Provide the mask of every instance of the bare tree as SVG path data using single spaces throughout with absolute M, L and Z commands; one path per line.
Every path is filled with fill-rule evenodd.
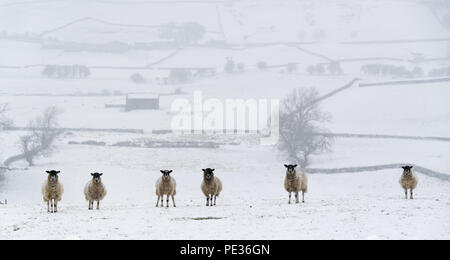
M 55 107 L 49 107 L 44 112 L 42 116 L 39 116 L 27 125 L 30 130 L 29 134 L 25 135 L 20 138 L 19 146 L 22 152 L 21 154 L 9 158 L 3 163 L 7 166 L 16 161 L 23 159 L 27 161 L 30 166 L 34 166 L 34 160 L 38 157 L 51 155 L 54 150 L 54 143 L 56 139 L 62 132 L 58 129 L 58 117 L 60 113 L 59 109 Z
M 34 120 L 29 123 L 29 127 L 31 132 L 28 135 L 21 137 L 21 148 L 27 162 L 32 166 L 34 158 L 41 156 L 49 156 L 53 152 L 54 148 L 53 144 L 54 144 L 55 139 L 59 136 L 60 132 L 57 128 L 58 128 L 58 117 L 60 113 L 59 109 L 55 107 L 48 107 L 44 112 L 42 116 L 39 116 Z
M 236 67 L 236 65 L 233 59 L 229 57 L 228 57 L 224 67 L 225 72 L 229 73 L 233 73 Z
M 295 90 L 284 99 L 280 105 L 280 135 L 278 147 L 280 151 L 284 153 L 288 159 L 299 163 L 302 168 L 306 168 L 310 162 L 310 156 L 327 151 L 331 148 L 333 140 L 329 135 L 323 135 L 329 131 L 321 127 L 322 124 L 330 121 L 331 116 L 321 110 L 317 101 L 319 97 L 316 89 L 310 88 L 305 89 L 301 88 Z
M 7 104 L 0 104 L 0 132 L 5 129 L 11 126 L 12 124 L 12 122 L 6 115 L 9 110 L 9 108 Z M 3 176 L 2 173 L 4 170 L 4 166 L 3 168 L 1 161 L 0 164 L 0 180 L 1 180 Z M 1 138 L 0 140 L 1 142 Z
M 203 39 L 206 33 L 206 29 L 202 25 L 195 22 L 186 22 L 188 23 L 181 24 L 169 23 L 162 26 L 160 32 L 160 37 L 164 39 L 168 39 L 173 41 L 177 43 L 182 46 L 189 44 L 196 43 Z
M 0 104 L 0 130 L 2 130 L 12 125 L 12 121 L 8 118 L 7 119 L 6 114 L 9 110 L 9 108 L 7 104 Z

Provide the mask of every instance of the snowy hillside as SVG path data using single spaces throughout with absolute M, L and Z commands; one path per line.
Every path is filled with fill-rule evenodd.
M 372 239 L 450 239 L 450 33 L 443 17 L 450 16 L 450 6 L 437 11 L 426 1 L 393 0 L 371 1 L 349 0 L 292 0 L 146 1 L 36 0 L 20 2 L 0 0 L 0 239 Z M 301 156 L 288 157 L 289 150 L 280 144 L 264 145 L 264 139 L 275 137 L 277 132 L 267 128 L 238 133 L 223 133 L 224 126 L 214 132 L 178 132 L 172 121 L 179 115 L 192 115 L 213 102 L 224 107 L 204 109 L 201 120 L 217 113 L 233 126 L 239 115 L 251 122 L 251 109 L 227 111 L 227 101 L 272 101 L 295 97 L 294 92 L 312 94 L 287 118 L 286 113 L 292 105 L 277 111 L 285 113 L 278 130 L 288 127 L 285 122 L 295 122 L 311 107 L 313 122 L 304 129 L 289 129 L 292 134 L 302 133 L 289 141 L 296 144 L 306 136 L 308 140 L 300 145 L 311 147 L 321 140 L 329 141 L 303 161 Z M 288 204 L 288 195 L 283 186 L 286 170 L 284 164 L 308 162 L 309 191 L 304 204 Z M 60 170 L 65 192 L 57 214 L 47 214 L 40 191 L 50 169 Z M 160 169 L 172 169 L 177 183 L 177 208 L 156 208 L 155 182 L 161 176 Z M 89 211 L 82 191 L 92 172 L 104 172 L 103 181 L 109 191 L 100 211 Z M 200 188 L 202 168 L 215 168 L 225 187 L 215 207 L 207 208 Z M 414 200 L 406 200 L 398 181 L 402 173 L 401 164 L 415 164 L 419 181 Z M 45 113 L 56 106 L 58 114 L 47 128 Z M 191 113 L 173 108 L 180 100 L 191 106 Z M 195 106 L 195 93 L 202 93 L 202 104 Z
M 3 21 L 0 30 L 15 32 L 19 31 L 40 34 L 66 41 L 76 41 L 91 40 L 87 36 L 93 33 L 105 40 L 125 41 L 129 38 L 138 41 L 141 36 L 152 38 L 148 30 L 156 26 L 171 22 L 179 23 L 193 21 L 208 25 L 207 30 L 213 32 L 219 32 L 223 29 L 228 40 L 234 42 L 270 42 L 302 41 L 315 41 L 322 37 L 332 41 L 369 40 L 392 40 L 426 38 L 448 37 L 449 33 L 439 25 L 430 12 L 419 3 L 414 1 L 391 1 L 363 2 L 355 0 L 337 1 L 304 1 L 284 0 L 280 1 L 264 0 L 254 0 L 234 1 L 186 3 L 164 4 L 145 1 L 132 3 L 107 1 L 84 1 L 82 5 L 77 1 L 66 0 L 56 2 L 34 0 L 23 3 L 16 3 L 6 0 L 2 0 L 0 13 Z M 128 38 L 122 33 L 129 33 Z

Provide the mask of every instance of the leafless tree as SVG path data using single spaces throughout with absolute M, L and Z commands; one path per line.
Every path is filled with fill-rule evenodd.
M 3 163 L 7 166 L 16 161 L 23 159 L 27 161 L 30 166 L 34 166 L 34 161 L 37 157 L 44 156 L 49 156 L 54 150 L 54 142 L 61 132 L 58 128 L 58 117 L 60 113 L 59 109 L 55 107 L 49 107 L 44 111 L 43 115 L 39 116 L 28 124 L 29 132 L 30 133 L 20 138 L 19 146 L 22 152 L 20 155 L 14 156 L 8 159 Z
M 6 115 L 9 110 L 9 108 L 7 104 L 0 104 L 0 132 L 5 129 L 11 126 L 12 124 L 12 122 Z M 4 167 L 0 161 L 0 182 L 3 177 L 2 172 L 5 170 Z M 0 144 L 1 142 L 1 136 L 0 138 Z M 0 152 L 1 154 L 1 149 Z
M 197 43 L 202 40 L 206 33 L 206 29 L 202 25 L 195 22 L 186 22 L 188 23 L 181 24 L 169 23 L 162 26 L 161 25 L 160 36 L 165 39 L 169 39 L 183 46 L 187 44 Z
M 12 125 L 12 121 L 8 118 L 7 119 L 6 114 L 9 110 L 9 108 L 7 104 L 0 104 L 0 130 L 2 130 Z
M 331 121 L 331 115 L 322 111 L 319 106 L 319 102 L 316 102 L 319 97 L 316 88 L 301 88 L 295 90 L 284 99 L 280 104 L 280 135 L 278 147 L 280 151 L 286 155 L 288 159 L 299 163 L 303 169 L 308 166 L 310 162 L 310 156 L 330 150 L 334 139 L 328 135 L 323 135 L 329 131 L 321 126 L 322 124 Z

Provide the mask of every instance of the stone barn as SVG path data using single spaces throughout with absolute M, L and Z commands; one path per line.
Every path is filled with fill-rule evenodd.
M 144 109 L 149 110 L 158 110 L 159 108 L 159 95 L 153 94 L 127 94 L 126 99 L 126 110 L 128 111 Z

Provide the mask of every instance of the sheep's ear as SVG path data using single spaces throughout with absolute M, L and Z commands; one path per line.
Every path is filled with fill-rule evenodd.
M 61 172 L 59 171 L 54 172 L 57 174 L 58 174 Z
M 52 173 L 50 171 L 46 171 L 47 175 L 48 174 Z
M 169 170 L 168 172 L 169 174 L 173 172 L 173 170 Z
M 284 164 L 285 167 L 288 168 L 288 165 Z
M 410 170 L 411 169 L 415 166 L 410 166 Z
M 103 174 L 104 173 L 100 173 L 99 176 L 102 176 Z
M 162 170 L 159 171 L 164 174 L 165 172 Z
M 207 169 L 202 169 L 203 172 L 207 171 L 205 170 Z
M 404 166 L 402 166 L 402 169 L 406 169 L 406 167 Z
M 296 164 L 292 166 L 294 167 L 295 168 L 299 165 Z
M 216 169 L 211 169 L 212 172 L 216 171 L 214 170 Z
M 91 173 L 91 176 L 94 176 L 94 173 Z

